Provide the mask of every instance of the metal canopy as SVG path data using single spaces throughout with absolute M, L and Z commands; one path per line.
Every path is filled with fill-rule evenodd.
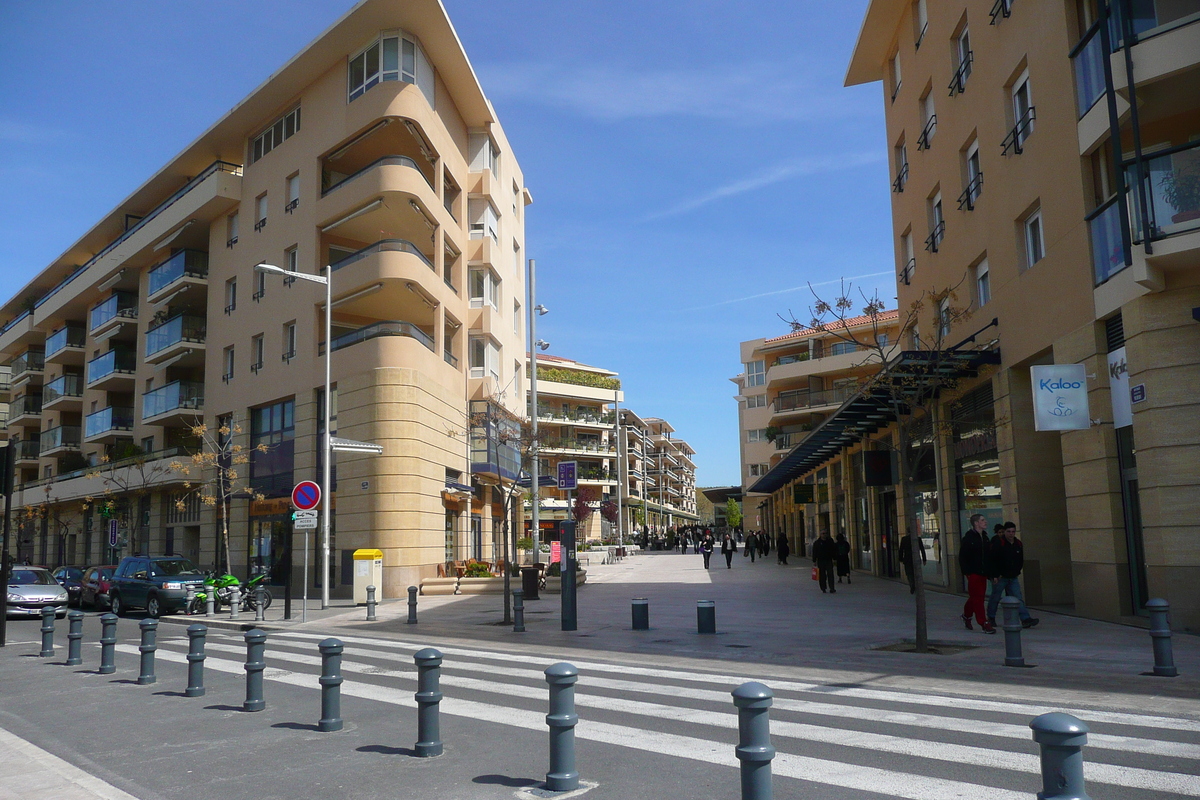
M 974 377 L 982 365 L 1001 363 L 998 348 L 966 351 L 903 351 L 873 380 L 846 401 L 788 453 L 776 466 L 749 488 L 748 492 L 770 494 L 794 479 L 824 464 L 845 447 L 855 443 L 896 421 L 895 396 L 911 398 L 915 405 L 938 393 L 939 382 L 947 379 Z M 908 403 L 901 402 L 898 409 L 902 417 L 912 413 Z
M 380 445 L 341 438 L 334 436 L 330 438 L 330 449 L 336 452 L 367 453 L 379 455 L 383 453 L 383 447 Z

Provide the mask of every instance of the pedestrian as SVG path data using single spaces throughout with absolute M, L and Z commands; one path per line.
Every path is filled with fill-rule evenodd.
M 837 544 L 830 536 L 828 530 L 822 530 L 818 539 L 814 541 L 811 549 L 813 563 L 818 568 L 819 582 L 822 592 L 836 593 L 834 582 L 834 568 L 837 557 Z
M 960 569 L 967 581 L 968 598 L 965 603 L 961 618 L 968 630 L 973 630 L 971 620 L 973 615 L 984 633 L 995 634 L 995 626 L 985 617 L 984 594 L 988 583 L 985 551 L 984 532 L 986 528 L 986 520 L 983 514 L 973 514 L 970 519 L 971 528 L 964 534 L 960 542 L 959 561 Z
M 745 537 L 743 556 L 751 558 L 752 564 L 755 560 L 758 552 L 758 545 L 757 536 L 754 531 L 750 531 Z
M 899 559 L 904 568 L 905 574 L 910 586 L 910 594 L 915 594 L 916 588 L 916 570 L 913 564 L 912 546 L 913 546 L 911 533 L 906 531 L 905 535 L 901 540 L 899 546 Z M 921 537 L 916 537 L 916 541 L 922 566 L 927 563 L 926 551 Z
M 850 576 L 850 553 L 851 549 L 844 533 L 839 533 L 836 540 L 837 554 L 836 569 L 838 577 L 838 583 L 842 582 L 844 576 L 848 585 L 851 581 Z
M 700 547 L 700 550 L 703 557 L 704 565 L 705 570 L 709 569 L 711 556 L 713 552 L 714 546 L 712 535 L 709 532 L 705 537 Z
M 790 553 L 790 546 L 787 539 L 786 534 L 781 532 L 778 536 L 776 546 L 779 565 L 787 565 L 787 560 Z
M 730 534 L 726 533 L 722 539 L 721 548 L 721 552 L 724 556 L 727 563 L 727 568 L 731 568 L 733 555 L 737 552 L 737 545 Z
M 757 537 L 760 547 L 760 554 L 764 557 L 769 555 L 771 543 L 771 537 L 764 531 L 759 531 Z
M 997 608 L 1002 595 L 1006 594 L 1020 600 L 1019 615 L 1024 629 L 1036 626 L 1041 620 L 1032 617 L 1024 603 L 1019 578 L 1023 568 L 1023 545 L 1020 539 L 1016 537 L 1016 524 L 1010 521 L 1005 523 L 1001 535 L 994 538 L 990 547 L 991 565 L 996 575 L 992 579 L 992 588 L 987 610 L 988 622 L 994 627 Z

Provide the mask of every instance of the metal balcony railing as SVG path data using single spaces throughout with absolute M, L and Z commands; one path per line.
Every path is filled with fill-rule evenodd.
M 322 190 L 323 197 L 352 181 L 369 171 L 383 165 L 395 165 L 408 167 L 418 172 L 432 190 L 434 186 L 420 169 L 416 161 L 409 157 L 401 155 L 388 155 L 382 157 L 351 174 L 332 183 Z M 323 174 L 323 181 L 328 182 L 330 178 L 330 173 L 327 169 Z
M 776 413 L 839 404 L 843 402 L 855 393 L 856 389 L 851 387 L 812 391 L 790 392 L 781 393 L 774 401 L 774 409 Z
M 989 13 L 991 19 L 989 24 L 994 25 L 998 24 L 999 19 L 1005 19 L 1009 18 L 1011 14 L 1012 0 L 996 0 Z
M 928 120 L 918 139 L 918 150 L 926 150 L 930 148 L 931 139 L 936 130 L 937 124 L 937 117 L 934 113 Z
M 938 252 L 940 243 L 944 240 L 945 234 L 945 222 L 943 220 L 938 222 L 925 242 L 925 249 L 930 252 L 934 253 Z
M 983 181 L 983 173 L 979 172 L 972 179 L 958 198 L 958 210 L 974 211 L 974 203 L 981 193 Z
M 915 257 L 909 259 L 898 275 L 898 280 L 905 285 L 911 285 L 911 281 L 914 274 L 916 265 Z
M 1002 142 L 1002 154 L 1006 156 L 1010 153 L 1019 154 L 1023 153 L 1023 145 L 1028 138 L 1032 130 L 1032 125 L 1036 117 L 1035 106 L 1030 106 L 1028 110 L 1021 116 Z
M 899 169 L 896 177 L 892 184 L 892 188 L 894 192 L 899 193 L 903 192 L 907 182 L 909 174 L 909 164 L 904 162 Z
M 143 394 L 142 399 L 142 419 L 147 420 L 174 411 L 183 410 L 202 411 L 204 407 L 204 386 L 203 382 L 183 381 L 176 381 Z
M 414 324 L 406 321 L 382 321 L 333 338 L 332 348 L 334 351 L 371 339 L 384 336 L 405 336 L 415 339 L 430 350 L 434 351 L 434 339 Z M 324 342 L 319 347 L 320 353 L 324 353 Z
M 332 264 L 331 269 L 336 271 L 375 253 L 382 252 L 406 252 L 417 256 L 431 269 L 435 269 L 434 265 L 430 258 L 414 244 L 407 240 L 397 238 L 380 240 L 359 250 Z
M 137 320 L 138 307 L 136 294 L 129 292 L 117 292 L 90 310 L 90 330 L 93 331 L 117 317 L 133 320 Z
M 147 358 L 171 346 L 185 342 L 196 343 L 204 343 L 206 336 L 206 318 L 196 315 L 180 314 L 169 319 L 157 327 L 149 329 L 146 334 L 146 352 Z
M 973 51 L 968 51 L 960 63 L 949 85 L 949 96 L 953 97 L 957 94 L 961 94 L 965 89 L 965 84 L 972 71 L 973 57 Z

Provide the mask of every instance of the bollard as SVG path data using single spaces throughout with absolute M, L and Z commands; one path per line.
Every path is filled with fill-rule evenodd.
M 249 712 L 262 711 L 265 707 L 265 701 L 263 697 L 263 672 L 265 668 L 264 658 L 265 642 L 267 634 L 258 628 L 245 632 L 244 637 L 247 649 L 247 658 L 244 668 L 246 672 L 246 696 L 243 706 L 243 710 Z
M 254 588 L 255 598 L 255 621 L 265 621 L 265 587 L 260 583 Z
M 235 585 L 230 588 L 230 615 L 229 619 L 234 620 L 239 618 L 241 599 L 241 592 L 239 586 Z
M 205 653 L 204 649 L 207 630 L 206 626 L 199 624 L 193 624 L 186 629 L 189 639 L 189 651 L 187 655 L 188 667 L 188 685 L 185 691 L 185 697 L 199 697 L 205 695 L 205 688 L 203 684 Z
M 141 641 L 139 646 L 140 656 L 140 673 L 137 681 L 137 685 L 149 685 L 156 682 L 155 668 L 156 630 L 159 622 L 154 619 L 143 619 L 139 624 L 141 635 Z
M 514 632 L 526 632 L 524 617 L 524 592 L 520 589 L 512 589 L 513 601 L 513 611 L 514 617 L 513 628 Z
M 68 644 L 68 657 L 65 663 L 68 667 L 82 664 L 81 652 L 82 628 L 85 615 L 80 611 L 70 611 L 67 616 L 69 621 Z
M 188 583 L 186 587 L 186 598 L 185 613 L 190 615 L 193 611 L 193 604 L 196 594 L 196 588 L 195 584 Z
M 773 702 L 773 691 L 765 685 L 757 682 L 746 682 L 731 692 L 738 711 L 739 743 L 734 753 L 741 763 L 741 800 L 772 800 L 772 781 L 771 762 L 777 750 L 770 744 L 769 725 L 769 709 Z
M 648 598 L 634 598 L 632 601 L 632 626 L 633 630 L 649 630 L 649 609 Z
M 322 732 L 338 731 L 343 729 L 343 721 L 340 715 L 340 687 L 344 680 L 340 672 L 342 656 L 344 649 L 343 643 L 334 637 L 320 642 L 318 646 L 322 660 L 322 671 L 319 680 L 321 687 L 321 718 L 318 724 L 318 730 Z
M 206 587 L 205 614 L 206 617 L 211 617 L 215 616 L 215 601 L 216 589 L 214 585 L 210 587 Z
M 107 613 L 100 617 L 102 627 L 101 644 L 101 659 L 99 669 L 99 674 L 111 674 L 115 672 L 115 645 L 117 641 L 116 630 L 118 618 L 115 614 Z
M 43 606 L 41 613 L 42 618 L 41 635 L 41 649 L 39 653 L 39 657 L 52 657 L 54 654 L 54 647 L 53 643 L 54 637 L 56 608 L 49 606 Z
M 377 621 L 376 612 L 376 587 L 370 585 L 366 587 L 367 602 L 366 605 L 366 621 Z
M 442 662 L 442 654 L 434 648 L 425 648 L 413 655 L 418 671 L 418 690 L 415 696 L 418 706 L 418 740 L 415 745 L 415 751 L 419 757 L 435 757 L 443 754 L 443 744 L 440 739 L 439 706 L 443 696 L 440 690 L 440 666 Z
M 1038 800 L 1091 800 L 1086 793 L 1084 782 L 1082 748 L 1087 742 L 1088 726 L 1078 719 L 1062 712 L 1053 712 L 1040 715 L 1030 722 L 1034 741 L 1039 744 L 1043 790 L 1037 794 Z
M 418 587 L 411 585 L 408 589 L 408 615 L 407 624 L 418 624 L 417 613 L 417 603 Z
M 697 622 L 699 634 L 716 634 L 715 609 L 715 601 L 711 600 L 703 600 L 697 602 Z
M 1004 665 L 1010 667 L 1026 667 L 1022 654 L 1021 637 L 1022 625 L 1019 616 L 1020 601 L 1014 597 L 1004 597 L 1001 601 L 1003 612 L 1003 628 L 1005 632 L 1005 656 Z
M 578 669 L 569 663 L 559 662 L 544 670 L 549 686 L 549 713 L 545 718 L 549 727 L 550 767 L 546 777 L 546 788 L 551 791 L 575 791 L 579 786 L 579 777 L 575 764 L 574 727 L 579 722 L 574 707 L 574 687 L 578 678 Z
M 1150 624 L 1149 633 L 1152 639 L 1154 662 L 1153 675 L 1165 677 L 1176 677 L 1178 672 L 1173 662 L 1173 652 L 1169 619 L 1169 603 L 1162 599 L 1151 599 L 1145 604 L 1150 616 Z

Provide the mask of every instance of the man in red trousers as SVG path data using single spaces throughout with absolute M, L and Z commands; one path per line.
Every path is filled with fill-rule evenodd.
M 985 562 L 987 549 L 985 540 L 986 520 L 983 514 L 975 514 L 970 517 L 971 527 L 963 536 L 960 543 L 959 560 L 960 568 L 967 581 L 968 595 L 961 617 L 967 629 L 972 630 L 971 619 L 973 615 L 983 631 L 989 634 L 995 634 L 995 627 L 986 617 L 984 600 L 987 584 L 987 570 Z

